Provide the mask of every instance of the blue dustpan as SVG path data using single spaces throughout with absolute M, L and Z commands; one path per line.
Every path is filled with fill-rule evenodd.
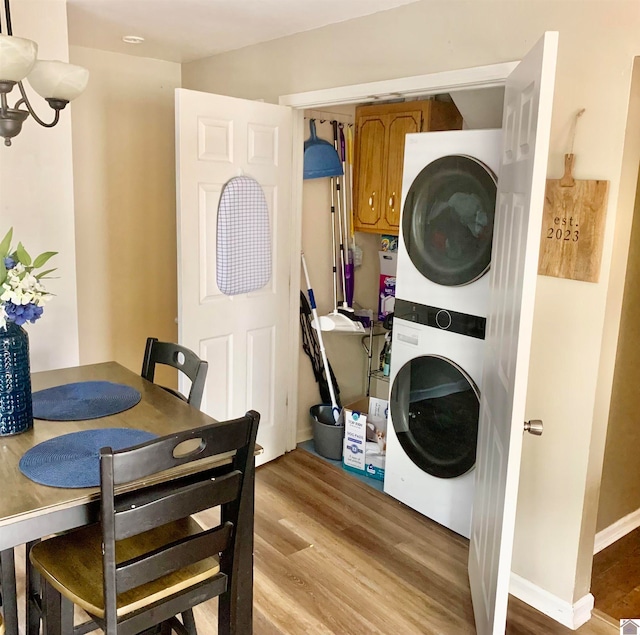
M 304 142 L 304 156 L 303 179 L 310 179 L 326 177 L 335 177 L 344 175 L 340 159 L 337 152 L 332 144 L 327 141 L 318 138 L 316 133 L 315 120 L 311 118 L 310 123 L 310 138 Z

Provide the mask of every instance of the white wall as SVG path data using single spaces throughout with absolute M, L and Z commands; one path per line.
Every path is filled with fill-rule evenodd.
M 78 364 L 78 340 L 72 155 L 70 106 L 61 112 L 61 122 L 52 129 L 43 128 L 29 117 L 10 148 L 0 144 L 0 234 L 4 234 L 13 225 L 15 244 L 20 240 L 32 256 L 48 250 L 60 252 L 50 262 L 51 267 L 57 267 L 56 279 L 46 281 L 46 289 L 56 295 L 46 306 L 43 316 L 36 324 L 27 326 L 30 342 L 32 371 L 36 371 Z M 68 44 L 65 0 L 24 0 L 12 3 L 13 34 L 35 40 L 39 46 L 38 58 L 68 60 Z M 48 122 L 53 119 L 53 112 L 45 101 L 32 91 L 27 84 L 27 91 L 40 118 Z M 9 96 L 9 105 L 13 106 L 20 93 L 15 89 Z
M 575 178 L 611 180 L 600 282 L 594 284 L 544 277 L 538 279 L 526 418 L 544 418 L 546 431 L 541 438 L 525 437 L 513 564 L 514 572 L 571 605 L 588 592 L 600 475 L 622 294 L 618 282 L 625 272 L 631 210 L 628 205 L 617 206 L 633 56 L 640 53 L 640 5 L 635 1 L 507 0 L 490 2 L 426 0 L 391 11 L 354 20 L 188 64 L 183 67 L 183 87 L 276 102 L 280 95 L 330 87 L 502 62 L 520 59 L 547 29 L 560 31 L 560 41 L 548 177 L 560 178 L 574 114 L 585 107 L 575 140 Z

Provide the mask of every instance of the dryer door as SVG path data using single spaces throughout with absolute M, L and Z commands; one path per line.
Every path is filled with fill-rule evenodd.
M 470 470 L 475 463 L 479 415 L 479 391 L 471 377 L 452 361 L 440 356 L 429 355 L 413 358 L 399 370 L 392 384 L 390 402 L 391 416 L 397 437 L 407 456 L 422 470 L 435 477 L 450 478 L 460 476 Z
M 479 160 L 464 155 L 450 155 L 438 159 L 428 164 L 416 177 L 407 193 L 402 214 L 402 230 L 408 255 L 416 268 L 427 278 L 435 283 L 447 286 L 459 286 L 471 283 L 479 278 L 488 270 L 491 258 L 491 249 L 496 199 L 497 178 L 490 169 Z

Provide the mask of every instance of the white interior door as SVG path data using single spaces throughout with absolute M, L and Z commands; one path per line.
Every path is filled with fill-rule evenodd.
M 202 408 L 206 413 L 219 420 L 240 416 L 252 408 L 261 414 L 258 442 L 265 449 L 258 462 L 269 461 L 284 453 L 287 433 L 287 396 L 291 380 L 288 347 L 292 327 L 289 294 L 290 262 L 292 151 L 292 108 L 181 89 L 176 92 L 176 121 L 179 341 L 208 361 L 209 367 Z M 216 283 L 216 232 L 218 204 L 223 186 L 228 180 L 242 174 L 252 177 L 262 185 L 269 209 L 272 253 L 272 276 L 266 286 L 255 292 L 232 296 L 223 296 Z
M 490 308 L 488 317 L 476 469 L 476 492 L 474 501 L 469 560 L 469 574 L 477 632 L 481 635 L 503 635 L 505 628 L 521 454 L 540 232 L 544 198 L 558 38 L 558 33 L 546 33 L 507 78 L 503 114 L 503 150 L 499 175 L 490 282 Z

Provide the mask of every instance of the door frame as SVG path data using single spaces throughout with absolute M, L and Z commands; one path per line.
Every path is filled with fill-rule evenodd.
M 300 285 L 293 283 L 300 268 L 300 255 L 302 244 L 302 212 L 304 140 L 304 110 L 373 101 L 389 98 L 416 97 L 456 91 L 497 87 L 504 86 L 507 78 L 520 61 L 509 62 L 393 79 L 317 90 L 280 96 L 279 104 L 293 108 L 293 153 L 292 162 L 293 174 L 291 207 L 292 211 L 291 232 L 293 247 L 290 252 L 291 261 L 290 296 L 290 324 L 298 322 Z M 289 353 L 290 381 L 287 411 L 286 452 L 295 449 L 297 443 L 298 373 L 300 342 L 300 329 L 294 329 Z

